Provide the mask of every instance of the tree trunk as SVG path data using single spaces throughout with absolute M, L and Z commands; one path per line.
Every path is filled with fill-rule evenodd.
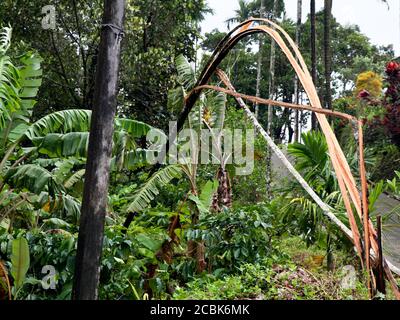
M 98 287 L 100 275 L 100 262 L 102 249 L 104 225 L 107 203 L 110 164 L 112 152 L 114 121 L 116 106 L 116 100 L 122 30 L 124 20 L 125 0 L 105 0 L 97 70 L 96 75 L 94 101 L 91 124 L 85 180 L 81 212 L 73 291 L 73 299 L 80 300 L 94 300 L 98 298 Z
M 313 82 L 316 88 L 317 86 L 317 67 L 316 46 L 316 9 L 315 0 L 311 0 L 310 4 L 311 36 L 311 62 L 312 74 L 311 72 Z M 313 130 L 316 130 L 318 125 L 317 120 L 315 113 L 312 113 L 311 120 L 311 126 Z
M 272 99 L 275 89 L 275 68 L 276 48 L 276 44 L 274 40 L 272 38 L 271 43 L 270 63 L 269 72 L 269 99 Z M 271 134 L 272 123 L 273 119 L 273 108 L 270 104 L 268 107 L 268 115 L 267 130 L 268 134 Z M 275 21 L 276 17 L 278 9 L 278 0 L 274 0 L 273 17 Z
M 262 75 L 262 67 L 263 39 L 263 35 L 259 35 L 259 41 L 258 62 L 257 69 L 256 90 L 256 97 L 260 97 L 260 90 Z M 260 18 L 265 18 L 265 0 L 261 0 L 260 13 Z M 260 104 L 256 103 L 255 108 L 255 115 L 258 120 L 259 117 L 259 105 Z
M 325 76 L 325 107 L 332 110 L 332 98 L 331 81 L 332 66 L 331 43 L 331 20 L 332 4 L 332 0 L 325 0 L 324 17 L 324 54 Z
M 206 269 L 207 265 L 205 258 L 205 246 L 203 240 L 189 240 L 187 246 L 188 256 L 194 259 L 196 263 L 196 272 L 200 274 Z M 189 203 L 189 209 L 191 213 L 191 224 L 192 228 L 195 228 L 199 221 L 200 213 L 197 207 L 194 203 Z M 197 190 L 192 189 L 192 195 L 198 196 Z
M 271 43 L 270 63 L 269 76 L 269 99 L 273 99 L 273 95 L 275 90 L 275 69 L 276 47 L 276 43 L 272 38 Z M 272 166 L 271 159 L 271 151 L 272 150 L 268 149 L 266 163 L 266 179 L 267 199 L 271 199 L 272 195 L 271 194 Z M 267 133 L 271 136 L 273 116 L 273 108 L 270 104 L 268 108 Z M 278 0 L 274 0 L 273 13 L 273 19 L 276 19 L 278 8 Z
M 219 167 L 217 173 L 218 187 L 217 191 L 214 195 L 213 200 L 211 206 L 214 212 L 220 212 L 223 207 L 232 208 L 232 190 L 231 183 L 228 171 L 224 167 Z
M 302 0 L 298 0 L 297 3 L 297 18 L 296 33 L 296 37 L 295 41 L 297 46 L 299 46 L 300 42 L 300 35 L 302 19 Z M 299 110 L 295 110 L 294 140 L 295 142 L 299 142 L 300 134 L 300 129 L 299 120 L 300 114 Z M 294 102 L 295 104 L 299 104 L 299 80 L 297 76 L 295 76 L 294 87 Z

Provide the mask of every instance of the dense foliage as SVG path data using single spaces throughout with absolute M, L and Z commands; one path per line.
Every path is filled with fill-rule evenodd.
M 203 156 L 198 146 L 203 141 L 199 130 L 208 129 L 215 141 L 223 139 L 218 129 L 242 129 L 241 137 L 245 138 L 246 130 L 254 133 L 254 127 L 232 97 L 206 90 L 202 92 L 183 128 L 198 134 L 190 153 L 186 139 L 178 140 L 179 161 L 164 166 L 154 166 L 147 161 L 149 154 L 161 152 L 161 147 L 145 139 L 150 131 L 166 139 L 169 121 L 176 119 L 185 104 L 185 97 L 194 87 L 201 69 L 218 43 L 227 34 L 219 29 L 203 35 L 199 24 L 210 11 L 205 0 L 127 0 L 125 35 L 122 56 L 117 112 L 114 124 L 110 181 L 100 274 L 99 299 L 365 299 L 368 295 L 360 264 L 350 242 L 326 217 L 323 212 L 298 183 L 282 173 L 278 163 L 269 163 L 269 149 L 264 139 L 256 133 L 253 147 L 254 169 L 249 175 L 238 175 L 229 160 L 233 154 L 221 144 L 214 143 L 214 162 L 201 166 L 196 160 Z M 20 7 L 18 1 L 3 0 L 0 9 L 0 20 L 4 27 L 0 29 L 0 299 L 70 299 L 73 281 L 81 205 L 93 102 L 93 92 L 100 38 L 102 1 L 55 1 L 58 17 L 56 30 L 43 30 L 38 22 L 41 6 L 48 5 L 46 1 L 27 1 Z M 342 25 L 333 18 L 332 27 L 333 105 L 335 110 L 354 115 L 364 122 L 370 211 L 375 215 L 381 194 L 400 198 L 400 64 L 394 60 L 393 47 L 374 46 L 357 26 Z M 291 109 L 275 108 L 271 134 L 312 188 L 342 222 L 348 225 L 344 203 L 330 159 L 326 137 L 319 131 L 309 131 L 310 112 L 300 112 L 301 139 L 294 141 L 294 118 Z M 264 66 L 270 65 L 271 40 L 265 39 L 258 53 L 254 49 L 260 37 L 251 37 L 240 42 L 221 64 L 238 92 L 256 96 L 257 61 L 260 56 Z M 294 73 L 283 53 L 277 52 L 275 64 L 275 82 L 274 99 L 293 103 L 295 91 Z M 352 171 L 359 183 L 357 147 L 351 125 L 332 118 L 332 126 L 344 150 Z M 252 16 L 259 16 L 261 1 L 240 1 L 236 15 L 227 21 L 229 27 Z M 310 41 L 310 17 L 300 25 L 301 36 L 299 46 L 307 63 L 311 64 Z M 285 16 L 284 1 L 278 1 L 277 17 L 281 26 L 294 38 L 297 24 Z M 323 47 L 323 11 L 317 13 L 317 48 Z M 269 69 L 263 67 L 261 78 L 261 97 L 268 97 Z M 323 56 L 318 56 L 317 90 L 322 91 L 324 79 Z M 400 216 L 398 207 L 393 209 L 384 220 L 385 227 L 396 225 Z M 355 271 L 355 281 L 350 289 L 342 283 L 349 268 Z M 274 169 L 273 182 L 270 187 L 265 179 L 270 165 Z M 260 123 L 267 125 L 267 107 L 259 112 Z M 266 15 L 272 18 L 274 1 L 266 2 Z M 307 105 L 307 98 L 300 88 L 300 102 Z

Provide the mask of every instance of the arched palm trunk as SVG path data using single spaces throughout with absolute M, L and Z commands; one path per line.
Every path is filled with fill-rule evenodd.
M 326 118 L 326 114 L 336 115 L 346 119 L 354 121 L 352 116 L 336 113 L 321 107 L 316 90 L 304 60 L 298 49 L 285 31 L 276 24 L 266 19 L 261 20 L 274 27 L 262 26 L 254 26 L 254 23 L 262 19 L 251 19 L 240 24 L 226 35 L 217 47 L 203 71 L 194 88 L 185 99 L 185 106 L 178 119 L 175 132 L 180 130 L 200 95 L 202 90 L 207 87 L 214 90 L 219 87 L 207 86 L 206 84 L 210 79 L 217 67 L 223 60 L 238 41 L 246 36 L 263 32 L 270 34 L 276 40 L 300 78 L 302 85 L 310 100 L 312 107 L 301 106 L 302 110 L 309 110 L 317 113 L 321 128 L 326 136 L 331 156 L 332 164 L 338 177 L 339 185 L 346 207 L 348 217 L 352 230 L 350 231 L 330 210 L 321 200 L 292 166 L 272 140 L 259 125 L 256 118 L 254 124 L 260 131 L 272 148 L 277 151 L 278 156 L 310 195 L 337 226 L 354 241 L 358 252 L 361 257 L 360 233 L 356 222 L 352 205 L 353 204 L 360 219 L 363 213 L 360 196 L 355 180 L 342 150 Z M 400 299 L 400 290 L 390 270 L 400 271 L 384 259 L 384 269 L 387 277 L 397 298 Z M 289 48 L 279 34 L 275 32 L 274 28 L 279 30 L 292 48 L 300 62 L 299 66 Z M 297 106 L 284 105 L 280 102 L 262 99 L 263 104 L 284 106 L 296 109 Z M 375 239 L 371 236 L 372 247 L 371 256 L 378 250 Z M 377 234 L 370 220 L 368 227 L 373 235 Z M 237 98 L 237 93 L 228 93 Z M 251 111 L 245 111 L 251 118 Z M 258 98 L 252 97 L 251 102 Z M 177 137 L 173 135 L 172 142 Z M 243 99 L 246 95 L 239 95 Z M 169 149 L 168 144 L 165 151 Z M 360 145 L 360 150 L 364 149 Z

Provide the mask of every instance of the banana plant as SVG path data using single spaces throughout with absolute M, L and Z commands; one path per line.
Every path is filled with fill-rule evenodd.
M 191 136 L 191 142 L 195 142 L 190 145 L 191 150 L 190 157 L 183 158 L 181 164 L 182 169 L 190 181 L 192 188 L 192 196 L 197 197 L 198 195 L 196 179 L 200 152 L 199 146 L 203 143 L 208 145 L 207 140 L 209 137 L 201 135 L 200 129 L 207 128 L 211 136 L 212 145 L 213 152 L 211 156 L 220 166 L 217 172 L 216 178 L 219 183 L 218 191 L 211 206 L 218 211 L 218 203 L 222 203 L 227 206 L 231 206 L 231 191 L 228 172 L 226 169 L 226 165 L 232 154 L 224 151 L 222 147 L 222 141 L 225 116 L 227 99 L 225 94 L 219 93 L 206 92 L 201 94 L 199 101 L 188 117 L 186 128 L 197 132 L 197 140 Z M 181 55 L 176 58 L 176 66 L 178 74 L 178 81 L 180 85 L 169 93 L 169 107 L 174 110 L 178 110 L 184 108 L 184 98 L 189 91 L 195 86 L 196 80 L 195 72 L 184 56 Z M 226 199 L 225 203 L 220 199 Z
M 159 190 L 168 184 L 175 178 L 178 178 L 185 174 L 189 181 L 191 186 L 191 193 L 197 197 L 197 184 L 196 180 L 197 176 L 198 160 L 199 151 L 196 142 L 189 145 L 183 146 L 177 146 L 178 154 L 182 155 L 189 147 L 190 151 L 190 155 L 186 157 L 181 156 L 180 159 L 175 158 L 171 159 L 175 164 L 168 165 L 154 173 L 137 191 L 131 198 L 131 203 L 127 208 L 127 212 L 131 214 L 135 212 L 140 212 L 149 206 L 150 202 L 159 194 Z M 181 55 L 176 58 L 177 78 L 179 85 L 174 89 L 170 90 L 168 97 L 168 108 L 172 111 L 182 108 L 184 103 L 184 99 L 187 91 L 195 85 L 196 80 L 196 76 L 194 71 L 184 56 Z M 195 129 L 201 128 L 202 118 L 202 109 L 200 105 L 190 113 L 186 128 Z M 193 137 L 189 137 L 191 142 L 195 142 Z
M 189 211 L 193 228 L 199 220 L 200 214 L 209 210 L 211 206 L 211 200 L 206 202 L 204 194 L 209 194 L 211 199 L 217 188 L 217 182 L 209 182 L 203 187 L 208 191 L 207 193 L 199 192 L 197 178 L 197 174 L 199 163 L 200 148 L 199 148 L 202 138 L 200 130 L 203 128 L 210 128 L 212 127 L 222 129 L 224 121 L 226 97 L 222 94 L 202 94 L 195 108 L 193 108 L 188 117 L 184 129 L 189 129 L 189 143 L 176 142 L 177 146 L 177 157 L 168 159 L 174 163 L 160 169 L 151 176 L 137 191 L 130 200 L 131 202 L 127 209 L 128 217 L 124 225 L 128 226 L 133 216 L 137 213 L 143 211 L 158 194 L 160 189 L 169 183 L 175 178 L 185 175 L 189 181 L 191 186 L 185 204 L 189 206 Z M 196 82 L 196 74 L 184 56 L 180 55 L 176 59 L 177 78 L 178 86 L 169 92 L 168 99 L 168 106 L 171 111 L 179 110 L 183 108 L 186 94 L 193 88 Z M 189 241 L 188 246 L 188 251 L 192 257 L 197 259 L 197 270 L 201 273 L 205 266 L 204 246 L 203 242 Z M 218 135 L 214 140 L 222 138 Z M 222 151 L 220 158 L 223 157 Z
M 72 217 L 74 222 L 78 221 L 80 202 L 80 194 L 75 192 L 77 184 L 82 183 L 86 159 L 90 125 L 91 111 L 82 109 L 57 111 L 34 122 L 30 120 L 36 97 L 42 81 L 41 58 L 35 53 L 29 52 L 18 58 L 15 63 L 7 53 L 11 43 L 11 28 L 4 28 L 0 32 L 0 220 L 12 220 L 15 215 L 42 210 Z M 133 169 L 145 165 L 148 151 L 137 147 L 136 139 L 141 138 L 154 128 L 142 122 L 121 118 L 115 118 L 115 127 L 112 166 L 113 170 Z
M 21 154 L 17 160 L 12 164 L 3 169 L 3 184 L 7 184 L 9 190 L 27 190 L 36 195 L 41 195 L 40 199 L 47 199 L 42 205 L 52 212 L 64 212 L 68 217 L 72 217 L 75 224 L 78 220 L 80 203 L 79 199 L 80 194 L 74 191 L 77 184 L 82 184 L 85 172 L 84 168 L 86 160 L 91 114 L 90 110 L 65 110 L 48 115 L 27 127 L 23 135 L 17 141 L 31 146 L 20 149 Z M 138 149 L 135 139 L 146 135 L 153 128 L 146 124 L 135 120 L 116 118 L 115 125 L 112 166 L 112 170 L 133 169 L 145 165 L 148 150 Z

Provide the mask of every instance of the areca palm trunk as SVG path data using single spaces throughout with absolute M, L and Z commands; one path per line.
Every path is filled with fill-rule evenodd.
M 325 76 L 325 107 L 332 110 L 332 99 L 331 80 L 332 64 L 331 41 L 331 22 L 332 4 L 332 0 L 325 0 L 324 15 L 324 54 Z
M 302 0 L 298 0 L 297 5 L 297 18 L 296 33 L 296 37 L 295 41 L 297 46 L 299 46 L 300 42 L 300 32 L 302 20 Z M 300 131 L 299 120 L 300 114 L 299 110 L 295 110 L 295 122 L 294 137 L 294 141 L 298 143 L 300 135 Z M 299 80 L 297 76 L 295 77 L 294 86 L 294 102 L 295 104 L 299 104 Z
M 260 97 L 260 89 L 262 77 L 262 62 L 263 44 L 264 44 L 262 35 L 260 35 L 259 38 L 259 43 L 258 60 L 257 69 L 256 90 L 256 97 Z M 260 18 L 264 18 L 265 16 L 265 1 L 267 0 L 261 0 L 260 11 Z M 255 108 L 255 115 L 258 120 L 259 117 L 259 105 L 260 104 L 256 103 Z
M 317 67 L 316 46 L 316 9 L 315 0 L 311 0 L 310 3 L 310 17 L 311 31 L 310 29 L 311 37 L 311 44 L 310 42 L 311 50 L 311 74 L 314 85 L 317 87 Z M 317 130 L 317 119 L 315 113 L 312 113 L 311 120 L 311 126 L 313 130 Z
M 274 40 L 271 40 L 270 66 L 269 71 L 269 99 L 272 99 L 275 91 L 275 71 L 276 49 L 276 44 Z M 272 169 L 271 154 L 271 150 L 268 148 L 266 163 L 266 180 L 267 198 L 270 199 L 272 195 L 271 194 Z M 268 107 L 267 129 L 267 133 L 271 136 L 272 129 L 273 115 L 273 108 L 270 104 Z M 278 0 L 274 0 L 273 13 L 273 17 L 276 18 L 278 9 Z

